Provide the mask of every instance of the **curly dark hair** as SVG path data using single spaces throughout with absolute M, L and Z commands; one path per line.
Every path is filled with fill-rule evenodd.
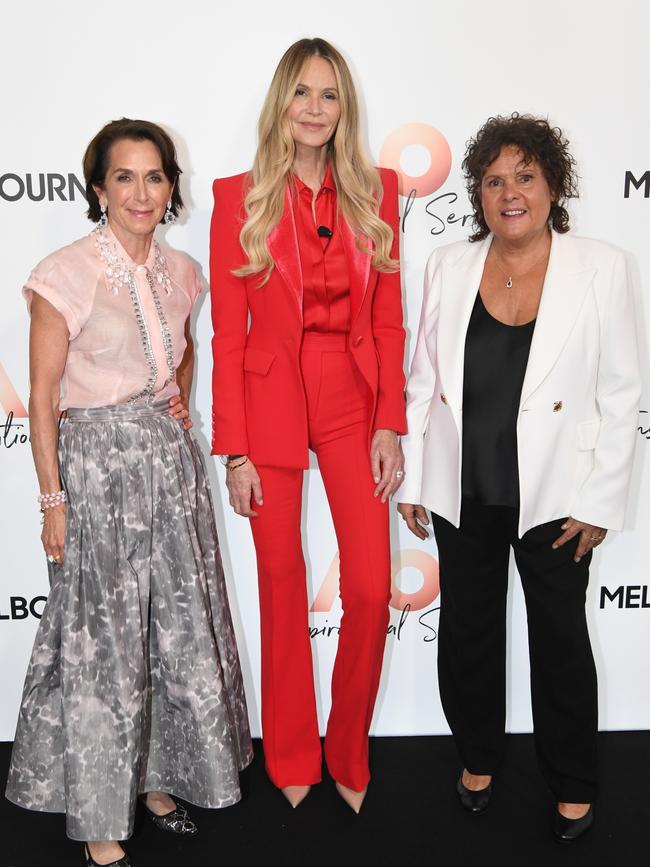
M 481 199 L 481 184 L 487 168 L 499 155 L 503 146 L 514 145 L 522 152 L 524 165 L 536 160 L 542 170 L 553 197 L 548 221 L 555 231 L 565 234 L 569 229 L 569 215 L 564 205 L 567 200 L 578 196 L 576 163 L 568 148 L 569 142 L 560 128 L 551 126 L 546 119 L 514 112 L 509 117 L 499 116 L 489 118 L 473 139 L 468 140 L 462 165 L 469 198 L 474 211 L 473 219 L 475 231 L 469 240 L 476 241 L 484 239 L 490 231 L 485 220 Z
M 94 187 L 103 187 L 109 164 L 109 156 L 112 145 L 119 141 L 126 139 L 136 141 L 151 141 L 160 153 L 163 171 L 168 181 L 174 185 L 171 197 L 171 211 L 176 217 L 184 206 L 177 181 L 181 173 L 178 163 L 174 144 L 170 136 L 158 125 L 148 121 L 123 118 L 109 123 L 98 132 L 89 144 L 83 158 L 83 167 L 88 205 L 87 216 L 92 222 L 97 222 L 101 216 L 99 201 Z

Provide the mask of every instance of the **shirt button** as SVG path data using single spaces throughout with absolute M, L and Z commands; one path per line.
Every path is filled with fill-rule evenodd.
M 144 270 L 144 266 L 142 265 L 140 265 L 135 268 L 136 272 L 141 272 Z
M 363 336 L 357 336 L 354 340 L 353 344 L 355 347 L 360 345 L 361 344 L 363 340 Z

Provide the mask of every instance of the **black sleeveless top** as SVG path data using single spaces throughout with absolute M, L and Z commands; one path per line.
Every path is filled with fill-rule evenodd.
M 513 326 L 502 323 L 489 315 L 478 292 L 467 330 L 464 360 L 462 469 L 462 497 L 488 505 L 519 507 L 519 488 L 516 427 L 521 393 L 535 324 L 535 320 L 520 326 Z

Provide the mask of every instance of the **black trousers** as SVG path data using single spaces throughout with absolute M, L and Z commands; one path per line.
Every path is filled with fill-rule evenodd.
M 527 612 L 531 679 L 531 692 L 536 750 L 542 771 L 558 802 L 593 803 L 597 788 L 597 679 L 585 616 L 585 599 L 591 554 L 574 563 L 577 538 L 554 551 L 551 543 L 562 534 L 560 519 L 534 528 L 517 539 L 518 511 L 513 508 L 483 505 L 463 499 L 460 529 L 435 514 L 431 517 L 439 552 L 441 596 L 438 648 L 439 683 L 443 707 L 464 766 L 473 774 L 495 774 L 503 758 L 505 735 L 506 652 L 506 607 L 509 549 L 513 549 L 524 592 Z

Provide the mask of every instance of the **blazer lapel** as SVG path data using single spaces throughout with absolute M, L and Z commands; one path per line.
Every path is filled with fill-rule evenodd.
M 440 276 L 441 281 L 438 342 L 437 347 L 441 389 L 448 404 L 455 414 L 460 414 L 462 405 L 465 343 L 465 337 L 481 279 L 484 265 L 491 242 L 491 236 L 479 244 L 471 245 L 457 261 L 450 263 L 443 263 Z
M 296 302 L 301 323 L 303 316 L 303 291 L 302 272 L 297 235 L 290 191 L 288 185 L 285 194 L 285 202 L 283 212 L 280 220 L 270 233 L 267 239 L 267 245 L 278 271 L 290 290 Z
M 371 256 L 358 248 L 354 233 L 342 217 L 338 220 L 346 256 L 350 284 L 351 322 L 355 319 L 360 310 L 364 300 L 369 281 L 371 261 Z M 364 246 L 370 243 L 368 239 L 362 235 L 360 245 Z
M 563 348 L 573 327 L 595 273 L 595 268 L 582 266 L 573 253 L 573 239 L 553 232 L 548 266 L 543 288 L 525 376 L 521 396 L 521 405 L 537 389 L 549 372 Z

